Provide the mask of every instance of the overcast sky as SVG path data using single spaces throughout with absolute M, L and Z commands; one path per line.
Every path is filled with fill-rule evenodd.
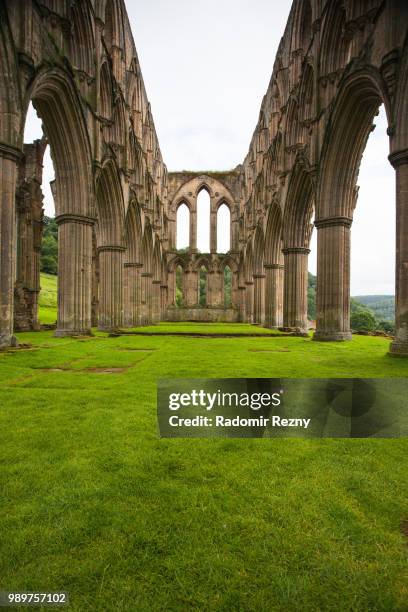
M 269 83 L 276 51 L 285 26 L 291 2 L 282 0 L 171 0 L 127 0 L 127 7 L 147 91 L 164 160 L 169 170 L 218 170 L 231 169 L 244 160 L 256 124 L 262 99 Z M 364 156 L 359 178 L 360 192 L 352 229 L 351 295 L 394 293 L 395 214 L 394 173 L 387 160 L 388 148 L 385 117 L 381 115 L 376 119 L 377 129 L 372 133 Z M 33 119 L 28 119 L 26 127 L 26 142 L 38 137 Z M 316 272 L 316 252 L 314 235 L 309 266 L 310 271 Z M 47 213 L 52 213 L 52 199 L 49 191 L 45 196 Z M 45 163 L 45 182 L 52 177 L 49 158 Z

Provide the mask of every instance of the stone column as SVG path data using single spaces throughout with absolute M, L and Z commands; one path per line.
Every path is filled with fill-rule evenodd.
M 253 313 L 254 293 L 254 281 L 245 281 L 246 288 L 245 293 L 245 322 L 253 324 L 254 319 Z
M 168 304 L 174 306 L 176 303 L 176 269 L 173 270 L 168 273 L 168 287 L 167 291 L 168 299 Z M 183 290 L 184 282 L 184 272 L 183 270 L 182 286 L 182 290 Z
M 126 262 L 124 265 L 124 276 L 123 280 L 124 288 L 124 326 L 129 327 L 134 327 L 139 325 L 140 321 L 140 270 L 142 267 L 142 263 L 132 262 Z
M 284 276 L 284 264 L 264 264 L 266 280 L 265 278 L 265 326 L 269 328 L 278 328 L 283 326 L 283 298 Z
M 214 254 L 217 253 L 217 213 L 213 208 L 213 203 L 211 200 L 210 225 L 210 252 Z
M 189 245 L 190 249 L 193 253 L 197 251 L 197 217 L 196 206 L 195 208 L 190 210 L 190 238 Z
M 408 356 L 408 149 L 394 152 L 389 157 L 391 163 L 395 169 L 396 173 L 396 325 L 395 338 L 391 345 L 390 350 L 392 354 Z
M 93 230 L 92 237 L 92 291 L 91 314 L 91 321 L 92 327 L 97 327 L 98 323 L 99 297 L 99 259 L 97 249 L 95 232 Z
M 21 152 L 13 147 L 0 142 L 0 348 L 16 345 L 17 341 L 13 334 L 13 310 L 16 255 L 15 199 L 18 166 L 18 162 L 21 156 Z
M 253 274 L 254 282 L 254 324 L 264 325 L 265 319 L 265 274 Z
M 160 287 L 160 292 L 161 314 L 161 320 L 163 321 L 167 319 L 167 315 L 168 295 L 168 285 L 166 284 L 161 284 Z
M 123 260 L 125 247 L 118 245 L 105 245 L 98 248 L 99 258 L 100 281 L 99 316 L 98 325 L 98 329 L 106 331 L 116 330 L 123 325 Z
M 152 320 L 152 273 L 146 272 L 141 272 L 141 294 L 140 317 L 140 321 L 141 325 L 150 325 Z
M 239 314 L 239 321 L 242 322 L 246 322 L 246 286 L 241 286 L 241 284 L 238 288 L 238 298 L 239 304 L 238 302 Z
M 198 303 L 198 272 L 191 270 L 186 270 L 184 275 L 185 285 L 185 303 L 187 307 L 196 306 Z
M 345 217 L 332 217 L 326 219 L 316 220 L 315 225 L 317 229 L 317 270 L 316 331 L 312 339 L 322 341 L 336 341 L 351 340 L 352 336 L 350 330 L 350 230 L 352 219 Z
M 58 225 L 58 314 L 56 336 L 61 337 L 75 335 L 89 335 L 91 331 L 92 272 L 92 228 L 94 224 L 94 219 L 85 216 L 73 214 L 63 214 L 55 218 Z
M 161 297 L 160 290 L 161 280 L 153 280 L 152 283 L 152 324 L 156 324 L 160 322 L 161 306 Z
M 308 329 L 307 314 L 308 265 L 308 257 L 310 250 L 304 247 L 291 247 L 283 249 L 285 274 L 284 275 L 284 315 L 283 326 L 286 331 L 296 332 L 300 334 L 306 334 Z

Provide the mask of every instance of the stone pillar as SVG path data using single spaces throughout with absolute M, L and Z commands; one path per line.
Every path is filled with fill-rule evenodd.
M 142 267 L 142 263 L 130 262 L 126 262 L 124 265 L 124 275 L 123 279 L 124 289 L 124 326 L 129 327 L 134 327 L 139 325 L 140 321 L 140 270 Z
M 161 314 L 161 294 L 160 290 L 161 280 L 153 280 L 152 283 L 152 324 L 156 324 L 160 322 Z
M 17 344 L 17 341 L 13 335 L 13 313 L 16 249 L 15 204 L 15 198 L 18 167 L 18 162 L 21 156 L 21 152 L 13 147 L 0 142 L 0 349 Z
M 246 322 L 246 286 L 239 285 L 238 290 L 238 299 L 239 317 L 239 321 L 242 322 Z
M 141 293 L 140 316 L 140 325 L 150 325 L 151 323 L 152 303 L 151 305 L 152 289 L 152 273 L 146 272 L 141 272 Z
M 40 288 L 40 253 L 41 249 L 43 209 L 42 205 L 43 197 L 41 189 L 43 156 L 46 145 L 44 140 L 37 140 L 32 143 L 24 145 L 24 157 L 19 166 L 18 187 L 16 194 L 17 231 L 17 274 L 14 297 L 14 329 L 19 330 L 26 330 L 39 329 L 38 316 L 38 299 Z
M 246 287 L 245 292 L 245 322 L 252 324 L 254 319 L 253 313 L 254 293 L 254 281 L 246 281 L 245 283 Z
M 213 202 L 211 201 L 210 224 L 210 252 L 214 254 L 218 253 L 217 252 L 217 213 L 213 208 Z
M 296 332 L 300 334 L 306 334 L 308 329 L 307 314 L 308 265 L 308 257 L 310 250 L 304 247 L 291 247 L 283 249 L 285 274 L 284 275 L 284 315 L 283 326 L 286 331 Z
M 92 270 L 92 228 L 94 224 L 94 219 L 85 216 L 73 214 L 63 214 L 55 218 L 58 225 L 58 314 L 56 336 L 61 337 L 75 335 L 89 335 L 91 331 Z
M 161 314 L 161 320 L 166 320 L 166 314 L 168 302 L 168 285 L 166 284 L 161 284 L 160 287 L 160 292 Z
M 396 325 L 395 338 L 391 345 L 390 350 L 391 354 L 408 356 L 408 149 L 394 152 L 389 157 L 391 163 L 395 169 L 396 173 Z
M 265 319 L 265 274 L 253 274 L 254 282 L 254 324 L 264 325 Z
M 168 304 L 174 306 L 176 303 L 176 268 L 168 273 L 168 285 L 167 292 L 168 300 Z M 184 290 L 184 271 L 183 269 L 182 286 L 182 290 Z
M 185 286 L 184 284 L 185 290 L 184 296 L 185 298 L 185 304 L 187 307 L 194 306 L 198 305 L 198 275 L 197 271 L 187 269 L 184 274 Z
M 351 340 L 352 336 L 350 330 L 350 230 L 352 219 L 344 217 L 334 217 L 314 221 L 317 229 L 317 270 L 316 331 L 312 339 L 322 341 L 338 341 Z
M 118 245 L 105 245 L 98 248 L 99 259 L 100 279 L 99 313 L 98 322 L 98 329 L 105 331 L 112 331 L 120 328 L 123 324 L 123 260 L 125 247 Z
M 284 276 L 284 264 L 264 264 L 265 272 L 265 326 L 269 328 L 278 328 L 283 326 L 283 298 Z
M 97 249 L 95 232 L 93 230 L 92 235 L 92 290 L 91 313 L 91 321 L 92 327 L 97 327 L 98 323 L 99 297 L 99 259 Z
M 196 208 L 190 210 L 190 241 L 189 245 L 190 249 L 193 253 L 197 251 L 197 215 Z

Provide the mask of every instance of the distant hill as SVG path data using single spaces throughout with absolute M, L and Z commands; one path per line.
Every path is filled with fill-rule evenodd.
M 364 296 L 354 296 L 354 299 L 363 304 L 371 310 L 373 311 L 378 320 L 390 321 L 394 321 L 395 315 L 395 297 L 390 295 L 368 295 Z
M 351 299 L 351 310 L 352 312 L 359 308 L 365 308 L 371 311 L 379 322 L 383 320 L 394 324 L 395 316 L 395 297 L 391 295 L 365 295 L 361 296 L 353 296 Z M 308 316 L 309 320 L 314 320 L 316 317 L 316 289 L 317 277 L 309 272 L 308 277 Z

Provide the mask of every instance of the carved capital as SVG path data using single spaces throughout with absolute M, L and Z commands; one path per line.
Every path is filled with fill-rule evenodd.
M 78 223 L 84 225 L 88 225 L 93 226 L 97 220 L 95 218 L 79 214 L 66 213 L 56 216 L 55 220 L 58 225 L 68 222 Z
M 121 245 L 104 245 L 97 248 L 97 252 L 99 253 L 104 252 L 125 252 L 127 248 Z
M 13 146 L 6 143 L 0 142 L 0 157 L 2 158 L 9 159 L 16 162 L 20 161 L 23 155 L 23 151 Z
M 352 223 L 352 219 L 348 217 L 338 216 L 333 216 L 323 219 L 315 220 L 314 224 L 317 229 L 324 228 L 324 227 L 341 226 L 345 227 L 350 228 Z
M 307 256 L 310 252 L 310 249 L 306 247 L 287 247 L 282 249 L 283 254 L 307 254 Z
M 408 163 L 408 148 L 405 149 L 393 152 L 388 156 L 388 158 L 391 164 L 394 168 L 396 168 L 401 165 L 406 164 Z

